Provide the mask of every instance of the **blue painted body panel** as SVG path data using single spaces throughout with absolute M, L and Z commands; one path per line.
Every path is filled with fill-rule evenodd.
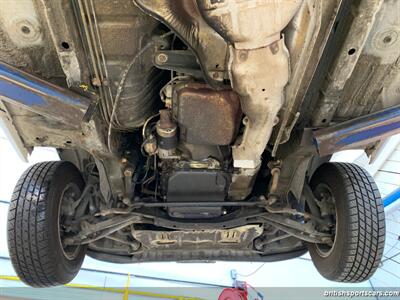
M 0 94 L 5 97 L 9 98 L 22 103 L 29 106 L 36 105 L 46 105 L 47 103 L 43 97 L 42 95 L 33 93 L 32 91 L 24 89 L 22 89 L 14 84 L 9 82 L 10 81 L 3 80 L 1 72 L 0 73 Z
M 350 135 L 342 139 L 337 141 L 337 145 L 343 144 L 341 145 L 346 145 L 358 142 L 369 139 L 372 137 L 379 136 L 397 129 L 400 129 L 400 122 L 397 122 L 393 123 L 375 127 L 354 134 L 350 134 Z
M 30 75 L 21 72 L 7 65 L 0 63 L 0 94 L 4 96 L 23 103 L 27 105 L 44 105 L 47 103 L 46 98 L 50 97 L 71 105 L 81 105 L 82 97 L 78 96 L 74 97 L 70 94 L 66 95 L 65 91 L 61 88 L 36 78 L 34 78 Z
M 400 104 L 392 107 L 347 121 L 328 127 L 316 130 L 313 133 L 314 139 L 313 141 L 318 151 L 321 156 L 328 155 L 342 150 L 351 149 L 362 149 L 375 142 L 400 132 Z
M 84 116 L 92 100 L 68 89 L 50 83 L 6 64 L 0 62 L 0 96 L 3 96 L 2 100 L 24 108 L 46 117 L 54 119 L 74 127 L 78 127 Z
M 384 207 L 386 207 L 398 200 L 400 199 L 400 187 L 385 197 L 383 200 Z

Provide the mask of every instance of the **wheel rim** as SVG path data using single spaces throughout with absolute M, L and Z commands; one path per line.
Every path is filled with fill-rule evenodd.
M 78 255 L 81 249 L 81 245 L 66 245 L 64 242 L 65 239 L 75 234 L 75 233 L 69 230 L 65 225 L 68 221 L 73 220 L 75 211 L 73 204 L 80 198 L 81 192 L 78 186 L 74 183 L 69 183 L 64 189 L 61 195 L 61 199 L 58 211 L 58 228 L 60 248 L 61 248 L 64 255 L 68 260 L 74 260 Z
M 333 204 L 334 209 L 329 216 L 333 221 L 333 225 L 331 229 L 331 232 L 333 236 L 333 241 L 332 245 L 324 244 L 315 244 L 316 251 L 318 255 L 325 258 L 329 256 L 332 252 L 335 246 L 336 242 L 336 233 L 338 229 L 339 224 L 338 223 L 337 211 L 336 202 L 332 192 L 329 186 L 321 182 L 315 189 L 314 193 L 317 199 L 321 201 L 327 201 L 331 204 Z

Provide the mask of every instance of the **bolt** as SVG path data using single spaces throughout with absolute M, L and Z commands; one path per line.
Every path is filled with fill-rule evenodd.
M 132 169 L 128 168 L 129 169 L 125 169 L 124 174 L 125 177 L 130 177 L 134 174 L 133 173 Z
M 254 248 L 259 251 L 262 251 L 264 247 L 264 243 L 263 243 L 262 239 L 258 238 L 254 241 Z
M 125 198 L 124 197 L 122 201 L 125 205 L 129 206 L 131 203 L 130 199 L 126 197 Z
M 243 61 L 247 59 L 248 55 L 248 52 L 244 50 L 243 50 L 241 51 L 240 51 L 239 55 L 239 59 Z
M 98 78 L 96 77 L 92 79 L 92 82 L 93 86 L 97 86 L 97 87 L 101 86 L 101 80 Z
M 130 244 L 133 251 L 137 251 L 140 247 L 141 245 L 138 241 L 134 240 L 136 241 L 132 241 L 131 244 Z
M 265 196 L 264 195 L 260 195 L 262 196 L 259 196 L 259 201 L 266 201 L 267 200 Z
M 273 55 L 275 55 L 279 50 L 279 46 L 278 42 L 274 42 L 274 43 L 270 45 L 270 49 Z
M 161 53 L 157 55 L 157 62 L 161 64 L 163 64 L 167 62 L 168 61 L 168 57 L 165 53 Z
M 30 34 L 31 31 L 29 27 L 25 25 L 24 24 L 21 28 L 22 33 L 26 34 L 26 35 Z
M 383 40 L 384 43 L 387 44 L 391 42 L 392 40 L 391 36 L 386 36 Z
M 154 137 L 150 137 L 148 143 L 147 141 L 144 145 L 144 150 L 150 155 L 152 155 L 156 153 L 157 149 L 157 145 L 156 141 Z

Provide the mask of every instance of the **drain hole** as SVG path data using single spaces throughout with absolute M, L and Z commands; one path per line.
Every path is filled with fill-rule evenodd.
M 353 55 L 356 51 L 356 49 L 355 48 L 351 48 L 348 52 L 348 55 Z
M 66 42 L 62 42 L 61 44 L 62 48 L 66 49 L 67 51 L 70 47 L 70 45 Z

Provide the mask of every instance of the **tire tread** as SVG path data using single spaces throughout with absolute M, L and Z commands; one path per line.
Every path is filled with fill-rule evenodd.
M 349 225 L 347 229 L 348 239 L 348 252 L 344 255 L 345 261 L 345 266 L 337 281 L 348 282 L 360 282 L 368 279 L 377 269 L 382 258 L 385 240 L 385 233 L 384 210 L 379 191 L 372 177 L 362 168 L 354 164 L 346 163 L 334 163 L 337 169 L 346 182 L 345 189 L 347 194 L 348 204 L 352 211 L 349 217 Z
M 8 244 L 11 260 L 19 278 L 30 286 L 41 287 L 53 286 L 60 283 L 56 280 L 54 263 L 51 262 L 51 255 L 48 248 L 48 228 L 45 217 L 45 211 L 47 194 L 53 173 L 61 162 L 54 161 L 38 163 L 32 166 L 25 171 L 17 183 L 13 193 L 8 215 L 7 232 L 8 230 Z

